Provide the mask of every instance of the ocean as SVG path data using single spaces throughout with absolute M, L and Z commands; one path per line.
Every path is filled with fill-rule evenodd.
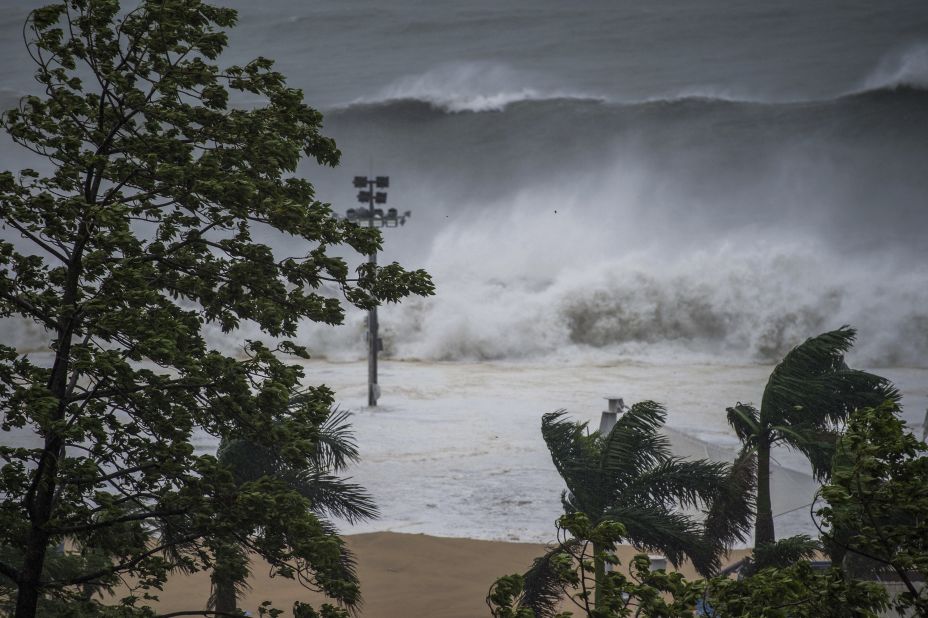
M 297 170 L 339 214 L 356 205 L 353 175 L 389 175 L 388 206 L 412 213 L 405 226 L 386 230 L 381 260 L 429 270 L 437 283 L 437 296 L 384 307 L 380 318 L 385 347 L 380 408 L 365 408 L 364 313 L 350 312 L 343 327 L 304 326 L 299 338 L 313 354 L 306 381 L 336 386 L 341 405 L 352 410 L 364 460 L 353 473 L 379 500 L 384 517 L 362 528 L 530 541 L 551 539 L 561 488 L 538 432 L 541 414 L 561 407 L 595 424 L 607 394 L 665 402 L 675 446 L 680 454 L 728 458 L 737 446 L 724 421 L 724 407 L 741 400 L 758 402 L 771 367 L 786 351 L 808 337 L 849 323 L 859 331 L 849 363 L 896 379 L 903 391 L 906 418 L 919 433 L 928 398 L 928 5 L 921 1 L 631 2 L 477 1 L 467 3 L 352 0 L 306 2 L 272 0 L 264 3 L 228 2 L 241 13 L 223 62 L 232 63 L 267 55 L 325 116 L 325 130 L 344 152 L 340 167 L 327 170 L 307 161 Z M 0 101 L 5 109 L 36 88 L 20 31 L 31 2 L 0 1 Z M 777 519 L 778 531 L 813 531 L 805 505 L 815 489 L 800 458 L 779 452 L 775 512 L 799 509 Z M 26 350 L 42 350 L 43 333 L 6 320 L 3 337 Z M 0 169 L 16 169 L 29 159 L 0 138 Z M 215 345 L 233 352 L 251 332 L 246 329 L 233 338 L 214 336 Z M 301 250 L 291 239 L 274 247 L 283 253 Z M 199 448 L 215 448 L 205 435 Z

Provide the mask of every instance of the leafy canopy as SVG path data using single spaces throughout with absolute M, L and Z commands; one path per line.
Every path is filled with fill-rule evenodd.
M 22 555 L 0 559 L 0 574 L 16 590 L 16 616 L 33 616 L 41 598 L 74 596 L 82 585 L 109 585 L 122 573 L 138 578 L 141 592 L 122 600 L 127 612 L 147 589 L 159 587 L 169 571 L 208 568 L 225 539 L 241 536 L 281 574 L 321 588 L 336 599 L 350 603 L 358 590 L 340 577 L 340 547 L 311 512 L 307 499 L 278 479 L 263 476 L 240 485 L 215 458 L 194 448 L 204 434 L 220 439 L 246 439 L 275 451 L 283 463 L 298 469 L 317 452 L 318 426 L 327 417 L 334 395 L 325 387 L 310 388 L 299 406 L 287 405 L 304 376 L 299 365 L 284 362 L 281 352 L 305 357 L 308 351 L 289 341 L 302 319 L 336 325 L 344 319 L 344 303 L 364 308 L 434 291 L 427 273 L 365 263 L 355 272 L 330 250 L 341 245 L 364 255 L 380 247 L 379 233 L 336 219 L 328 205 L 316 201 L 311 183 L 292 174 L 303 155 L 333 166 L 340 152 L 321 132 L 321 117 L 265 58 L 221 69 L 217 62 L 236 12 L 194 0 L 148 0 L 126 11 L 114 0 L 69 0 L 32 11 L 24 30 L 43 94 L 29 97 L 3 116 L 3 127 L 17 144 L 46 160 L 42 171 L 0 172 L 0 317 L 19 317 L 36 323 L 47 338 L 47 351 L 28 354 L 0 344 L 0 431 L 34 437 L 0 449 L 0 546 L 18 548 Z M 107 565 L 60 577 L 44 569 L 48 548 L 65 541 L 78 553 L 109 556 Z M 278 343 L 247 342 L 239 356 L 214 349 L 203 336 L 207 327 L 228 334 L 251 323 Z M 297 256 L 279 256 L 272 242 L 298 238 L 306 250 Z M 231 101 L 260 102 L 235 108 Z
M 819 493 L 828 504 L 818 511 L 824 525 L 826 541 L 832 546 L 845 551 L 844 566 L 849 570 L 900 582 L 905 589 L 893 602 L 901 613 L 914 610 L 920 615 L 928 614 L 928 590 L 916 581 L 928 579 L 928 446 L 906 430 L 905 424 L 898 416 L 899 408 L 891 401 L 880 406 L 859 411 L 851 417 L 846 433 L 839 443 L 831 481 Z

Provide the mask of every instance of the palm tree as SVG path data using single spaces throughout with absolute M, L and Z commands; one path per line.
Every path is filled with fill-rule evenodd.
M 726 520 L 717 508 L 713 519 L 720 537 L 709 538 L 700 522 L 680 509 L 712 506 L 715 502 L 728 500 L 735 506 L 735 495 L 725 489 L 733 469 L 725 464 L 703 460 L 687 461 L 671 455 L 669 440 L 658 431 L 666 419 L 665 409 L 658 403 L 646 401 L 635 405 L 621 417 L 607 435 L 588 431 L 587 424 L 566 420 L 563 411 L 545 414 L 542 420 L 542 434 L 556 467 L 567 487 L 561 498 L 566 513 L 583 512 L 594 526 L 606 520 L 621 522 L 626 528 L 628 541 L 638 548 L 662 552 L 675 567 L 688 557 L 703 574 L 717 570 L 721 545 L 732 538 L 742 538 L 748 529 L 750 508 L 742 505 Z M 538 559 L 526 576 L 522 606 L 533 610 L 537 616 L 551 616 L 560 593 L 550 587 L 552 558 L 565 550 L 557 546 L 549 554 Z M 594 577 L 597 584 L 603 581 L 605 566 L 601 552 L 612 549 L 593 546 Z M 598 584 L 594 593 L 595 604 L 599 605 Z
M 348 421 L 349 413 L 333 410 L 320 426 L 314 454 L 305 466 L 297 468 L 284 462 L 278 453 L 271 449 L 246 440 L 230 440 L 221 442 L 217 455 L 219 462 L 230 470 L 239 485 L 266 477 L 282 482 L 307 499 L 311 510 L 318 517 L 323 528 L 340 547 L 342 578 L 356 585 L 358 581 L 354 558 L 338 536 L 336 526 L 327 518 L 336 517 L 352 523 L 377 518 L 378 511 L 371 498 L 363 488 L 335 475 L 360 458 Z M 212 586 L 209 607 L 218 613 L 235 614 L 239 597 L 248 589 L 247 580 L 250 574 L 247 546 L 243 543 L 219 546 L 216 550 L 215 565 L 211 576 Z M 302 400 L 299 395 L 291 401 L 291 406 L 299 406 Z
M 744 445 L 739 460 L 756 459 L 756 497 L 755 546 L 775 543 L 775 537 L 770 489 L 771 448 L 781 445 L 799 451 L 810 461 L 815 478 L 820 481 L 827 478 L 841 427 L 851 412 L 858 408 L 876 406 L 888 400 L 897 401 L 900 395 L 889 381 L 877 375 L 849 368 L 844 361 L 844 354 L 852 347 L 856 332 L 847 326 L 809 339 L 789 352 L 771 373 L 762 397 L 760 410 L 749 404 L 740 403 L 727 409 L 728 421 Z

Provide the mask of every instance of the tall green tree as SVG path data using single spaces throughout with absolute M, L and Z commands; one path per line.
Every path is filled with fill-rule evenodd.
M 313 456 L 305 461 L 306 467 L 296 468 L 281 459 L 277 451 L 245 439 L 226 440 L 220 445 L 217 455 L 220 464 L 231 470 L 236 483 L 242 485 L 267 477 L 281 481 L 307 499 L 309 508 L 317 517 L 324 528 L 332 533 L 334 543 L 342 545 L 331 517 L 336 517 L 351 523 L 372 519 L 379 514 L 369 494 L 361 487 L 340 476 L 350 463 L 359 461 L 359 453 L 348 422 L 349 414 L 335 409 L 320 426 Z M 221 548 L 211 575 L 212 593 L 208 605 L 217 612 L 230 614 L 236 612 L 238 598 L 248 587 L 250 541 L 244 537 L 229 542 Z M 358 584 L 354 557 L 343 545 L 341 551 L 344 580 Z M 291 402 L 290 407 L 300 407 L 303 397 L 297 396 Z
M 783 446 L 798 451 L 809 459 L 815 479 L 825 480 L 828 476 L 841 426 L 855 409 L 877 405 L 887 400 L 898 400 L 898 393 L 889 381 L 874 374 L 849 368 L 843 358 L 853 343 L 856 332 L 847 326 L 806 340 L 788 353 L 772 372 L 765 387 L 759 409 L 749 404 L 740 403 L 727 409 L 728 421 L 744 445 L 739 459 L 756 458 L 756 499 L 755 546 L 775 543 L 775 537 L 770 486 L 771 449 Z
M 623 539 L 637 547 L 662 553 L 676 566 L 688 557 L 705 574 L 717 569 L 722 545 L 718 538 L 708 538 L 701 522 L 684 509 L 710 508 L 717 499 L 728 496 L 726 488 L 731 469 L 726 464 L 702 460 L 688 461 L 672 456 L 668 439 L 660 431 L 666 416 L 664 408 L 655 402 L 647 401 L 636 404 L 620 417 L 610 433 L 589 432 L 587 424 L 566 420 L 563 411 L 546 414 L 542 420 L 542 435 L 549 449 L 555 466 L 567 486 L 561 500 L 567 514 L 582 513 L 593 528 L 606 521 L 622 523 Z M 537 561 L 526 575 L 523 604 L 541 616 L 552 615 L 559 595 L 548 583 L 557 574 L 551 567 L 564 549 L 559 546 Z M 595 582 L 594 605 L 601 605 L 606 562 L 603 557 L 612 547 L 602 547 L 594 542 L 591 547 Z M 747 519 L 729 520 L 725 538 L 738 536 L 747 529 Z M 719 519 L 716 528 L 723 529 Z
M 42 95 L 25 97 L 1 122 L 13 141 L 45 160 L 47 171 L 0 172 L 0 220 L 6 230 L 0 244 L 0 317 L 20 316 L 37 324 L 48 338 L 47 354 L 24 354 L 7 345 L 0 346 L 0 431 L 34 435 L 33 441 L 0 448 L 0 545 L 21 549 L 21 558 L 0 560 L 0 575 L 16 586 L 15 617 L 32 618 L 41 597 L 66 598 L 84 585 L 105 586 L 128 574 L 145 590 L 159 587 L 170 571 L 212 568 L 217 551 L 231 539 L 243 539 L 280 574 L 310 582 L 347 604 L 357 597 L 356 583 L 343 579 L 341 548 L 311 510 L 307 499 L 278 479 L 264 477 L 241 485 L 212 455 L 195 453 L 192 438 L 197 431 L 222 439 L 245 439 L 276 451 L 284 464 L 300 470 L 315 455 L 320 425 L 328 415 L 334 396 L 326 387 L 311 388 L 298 408 L 287 405 L 304 376 L 299 364 L 289 364 L 280 353 L 306 357 L 306 350 L 290 341 L 302 319 L 336 325 L 344 319 L 343 302 L 363 308 L 434 290 L 427 274 L 391 264 L 379 268 L 364 262 L 355 273 L 330 248 L 344 246 L 364 256 L 380 246 L 380 234 L 335 218 L 328 205 L 316 201 L 311 183 L 292 175 L 304 154 L 327 166 L 340 159 L 335 143 L 321 133 L 321 117 L 265 58 L 222 69 L 217 63 L 236 12 L 194 0 L 148 0 L 124 10 L 116 0 L 66 0 L 31 12 L 24 30 Z M 110 556 L 110 565 L 60 577 L 44 569 L 49 549 L 66 541 L 71 551 Z M 223 354 L 204 339 L 205 328 L 230 333 L 243 324 L 254 325 L 275 342 L 248 341 L 240 354 Z M 299 238 L 306 253 L 286 257 L 258 239 Z M 142 604 L 137 594 L 122 600 L 126 615 Z M 244 109 L 229 106 L 232 97 L 261 103 Z

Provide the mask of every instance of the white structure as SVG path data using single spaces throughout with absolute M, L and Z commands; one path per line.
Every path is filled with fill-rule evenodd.
M 619 414 L 626 412 L 626 408 L 623 398 L 614 396 L 604 398 L 608 401 L 608 410 L 602 412 L 599 429 L 599 434 L 604 435 L 610 433 L 617 421 Z

